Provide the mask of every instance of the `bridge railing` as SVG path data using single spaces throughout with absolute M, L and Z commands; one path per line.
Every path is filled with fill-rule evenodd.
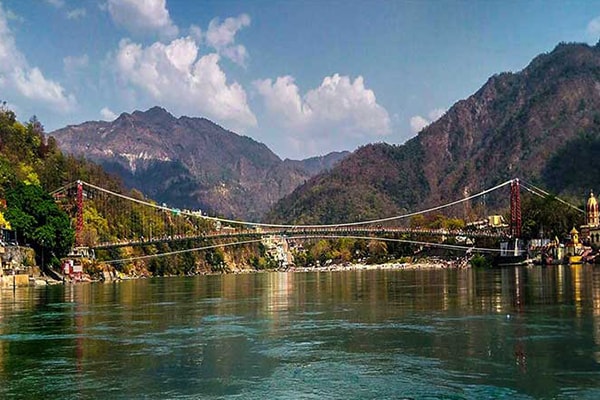
M 343 235 L 366 234 L 374 237 L 378 236 L 404 234 L 413 236 L 417 235 L 472 238 L 500 238 L 505 237 L 509 234 L 505 231 L 467 230 L 452 230 L 440 228 L 436 229 L 423 228 L 387 227 L 342 227 L 338 228 L 328 227 L 319 228 L 266 229 L 243 229 L 219 231 L 211 231 L 200 234 L 184 235 L 171 235 L 151 237 L 141 237 L 133 239 L 126 239 L 113 242 L 103 242 L 91 247 L 101 249 L 117 247 L 138 246 L 149 245 L 159 243 L 179 242 L 189 240 L 205 240 L 235 237 L 292 236 L 316 234 L 328 234 Z

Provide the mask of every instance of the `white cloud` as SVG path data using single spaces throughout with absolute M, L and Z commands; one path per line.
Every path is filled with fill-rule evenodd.
M 221 54 L 235 63 L 241 66 L 245 67 L 248 56 L 247 50 L 246 50 L 245 46 L 241 45 L 234 45 L 236 46 L 231 46 L 224 48 L 221 52 Z
M 410 123 L 411 131 L 416 134 L 429 125 L 437 120 L 445 114 L 446 110 L 439 108 L 431 110 L 428 114 L 427 118 L 419 115 L 416 115 L 410 118 Z
M 2 76 L 13 69 L 13 66 L 17 67 L 26 63 L 25 59 L 21 52 L 17 49 L 14 38 L 8 25 L 6 16 L 0 4 L 0 76 Z
M 600 16 L 598 16 L 590 21 L 587 26 L 587 31 L 589 35 L 596 36 L 600 35 Z
M 410 124 L 411 130 L 414 134 L 419 132 L 431 123 L 430 121 L 419 115 L 417 115 L 410 118 Z
M 100 114 L 103 120 L 109 121 L 113 121 L 114 120 L 118 117 L 113 111 L 106 107 L 105 107 L 100 110 Z
M 66 93 L 65 89 L 58 83 L 45 77 L 40 69 L 36 67 L 30 67 L 25 57 L 19 50 L 16 45 L 13 34 L 8 26 L 5 12 L 0 5 L 0 86 L 3 90 L 3 97 L 20 96 L 47 106 L 59 112 L 66 112 L 72 110 L 76 103 L 74 96 Z
M 438 108 L 431 110 L 428 114 L 428 116 L 431 122 L 435 122 L 445 114 L 447 110 L 442 108 Z
M 213 19 L 209 24 L 205 37 L 207 45 L 212 47 L 224 56 L 230 59 L 237 64 L 244 66 L 248 55 L 246 48 L 242 45 L 235 45 L 235 36 L 239 30 L 250 25 L 251 19 L 247 14 L 242 14 L 236 18 L 231 17 L 226 19 L 221 24 L 218 18 Z
M 108 10 L 113 20 L 118 24 L 124 27 L 134 33 L 140 33 L 155 32 L 167 38 L 172 38 L 178 35 L 178 29 L 171 19 L 168 11 L 166 7 L 166 0 L 108 0 Z
M 363 77 L 359 76 L 353 81 L 347 76 L 335 74 L 324 78 L 319 88 L 309 90 L 302 98 L 293 78 L 289 76 L 278 77 L 274 82 L 269 79 L 255 82 L 255 87 L 263 98 L 270 120 L 285 129 L 291 145 L 296 147 L 297 152 L 309 155 L 348 148 L 348 143 L 353 146 L 391 134 L 390 118 L 386 109 L 377 103 L 374 92 L 365 87 Z
M 194 38 L 197 43 L 201 43 L 203 39 L 203 34 L 202 30 L 199 26 L 195 25 L 191 25 L 189 29 L 190 35 Z
M 67 12 L 66 15 L 67 19 L 74 20 L 80 19 L 86 16 L 86 10 L 83 8 L 77 8 Z
M 19 92 L 27 98 L 43 102 L 51 105 L 58 110 L 68 111 L 72 109 L 75 103 L 75 99 L 73 95 L 66 95 L 63 87 L 59 84 L 51 80 L 46 79 L 38 68 L 34 67 L 29 69 L 19 69 L 15 70 L 13 75 L 14 83 Z
M 142 91 L 144 95 L 150 96 L 156 101 L 177 113 L 192 115 L 203 115 L 229 125 L 232 129 L 243 130 L 256 124 L 256 120 L 247 103 L 246 92 L 236 81 L 228 84 L 226 75 L 219 65 L 220 56 L 216 54 L 210 54 L 199 57 L 198 46 L 192 37 L 178 38 L 167 44 L 157 42 L 148 47 L 126 40 L 121 40 L 115 59 L 115 64 L 120 81 L 129 88 Z
M 222 48 L 232 44 L 235 42 L 235 36 L 238 30 L 242 28 L 250 25 L 250 16 L 243 14 L 235 18 L 231 17 L 226 19 L 221 25 L 218 18 L 213 19 L 209 24 L 208 30 L 206 36 L 207 44 L 215 48 Z

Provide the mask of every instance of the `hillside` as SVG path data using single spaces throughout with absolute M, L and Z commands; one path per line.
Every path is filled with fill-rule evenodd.
M 7 107 L 5 102 L 0 102 L 0 227 L 9 231 L 3 233 L 0 244 L 2 263 L 18 263 L 19 256 L 13 258 L 15 249 L 7 250 L 17 243 L 35 251 L 36 265 L 44 267 L 51 264 L 58 266 L 61 258 L 67 255 L 72 248 L 75 238 L 73 223 L 64 209 L 59 207 L 56 201 L 48 192 L 56 189 L 69 182 L 80 179 L 95 183 L 101 182 L 104 187 L 118 191 L 122 186 L 118 179 L 106 174 L 98 165 L 63 154 L 52 138 L 46 139 L 42 124 L 34 117 L 26 123 L 19 122 L 15 113 Z
M 128 187 L 138 189 L 147 196 L 177 207 L 202 210 L 209 213 L 244 219 L 259 219 L 275 202 L 314 175 L 331 166 L 347 154 L 333 153 L 327 156 L 303 161 L 282 160 L 263 144 L 226 130 L 205 118 L 175 117 L 162 108 L 155 107 L 143 112 L 123 113 L 113 122 L 94 121 L 68 127 L 51 132 L 62 150 L 77 156 L 81 156 L 100 164 L 108 171 L 119 175 Z
M 120 242 L 140 235 L 140 220 L 152 227 L 152 233 L 158 237 L 172 236 L 173 232 L 193 231 L 197 233 L 215 229 L 210 221 L 193 221 L 171 217 L 170 213 L 161 213 L 130 201 L 124 210 L 121 202 L 116 205 L 114 195 L 111 200 L 86 186 L 83 192 L 83 228 L 79 235 L 75 234 L 76 218 L 76 190 L 66 189 L 52 195 L 48 193 L 79 179 L 135 198 L 151 201 L 134 191 L 127 192 L 118 178 L 108 174 L 99 166 L 88 161 L 61 153 L 53 137 L 46 137 L 41 123 L 34 117 L 27 123 L 18 122 L 16 114 L 0 101 L 0 226 L 3 230 L 0 245 L 0 258 L 4 265 L 31 267 L 35 265 L 45 268 L 51 265 L 58 269 L 62 258 L 68 256 L 75 244 L 91 247 L 104 242 Z M 200 246 L 200 241 L 191 240 L 100 250 L 95 251 L 96 259 L 84 265 L 84 272 L 95 278 L 106 279 L 105 273 L 118 271 L 130 275 L 178 275 L 269 268 L 274 265 L 263 247 L 253 244 L 211 250 L 160 257 L 146 257 L 160 253 L 169 253 Z M 120 262 L 114 266 L 105 265 L 102 261 L 128 258 L 134 258 L 135 262 Z M 206 246 L 207 241 L 202 239 L 202 245 Z
M 503 73 L 492 77 L 473 95 L 456 103 L 446 114 L 401 146 L 378 144 L 363 147 L 345 159 L 330 171 L 315 177 L 280 201 L 268 216 L 271 220 L 305 223 L 346 221 L 397 214 L 401 210 L 412 210 L 460 198 L 514 177 L 519 177 L 546 187 L 556 194 L 571 195 L 581 199 L 593 188 L 600 189 L 600 175 L 595 173 L 600 163 L 598 156 L 600 148 L 600 47 L 581 44 L 560 44 L 552 52 L 538 56 L 523 70 L 517 73 Z

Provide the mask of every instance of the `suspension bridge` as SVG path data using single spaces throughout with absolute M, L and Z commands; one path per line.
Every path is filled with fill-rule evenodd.
M 179 251 L 197 251 L 217 247 L 255 243 L 268 236 L 277 236 L 301 240 L 320 238 L 338 238 L 342 237 L 403 242 L 413 244 L 444 247 L 458 250 L 486 252 L 499 252 L 496 248 L 476 247 L 477 240 L 519 238 L 521 234 L 521 188 L 539 197 L 546 197 L 551 195 L 542 189 L 518 179 L 512 179 L 475 194 L 441 205 L 399 215 L 362 221 L 355 221 L 333 224 L 317 224 L 305 225 L 279 224 L 237 220 L 206 215 L 198 211 L 184 210 L 153 202 L 142 197 L 123 194 L 81 180 L 65 185 L 51 193 L 62 208 L 68 212 L 75 223 L 76 246 L 100 250 L 108 250 L 121 247 L 142 246 L 164 243 L 195 243 L 220 239 L 228 239 L 232 242 L 197 247 Z M 445 212 L 449 215 L 471 210 L 471 205 L 481 199 L 485 200 L 491 194 L 502 190 L 510 186 L 510 222 L 493 226 L 477 227 L 473 225 L 455 228 L 441 227 L 431 228 L 413 225 L 415 217 Z M 449 237 L 459 239 L 470 244 L 460 245 L 445 243 Z M 585 212 L 561 199 L 556 199 L 566 206 Z

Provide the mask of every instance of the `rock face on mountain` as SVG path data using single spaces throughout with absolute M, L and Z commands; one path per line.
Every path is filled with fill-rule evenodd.
M 149 197 L 176 207 L 196 209 L 229 217 L 256 220 L 278 200 L 315 174 L 329 168 L 346 155 L 346 153 L 332 153 L 326 156 L 302 161 L 282 160 L 263 144 L 226 130 L 206 119 L 184 117 L 176 118 L 162 108 L 155 107 L 143 112 L 123 113 L 113 122 L 94 121 L 63 128 L 50 133 L 57 141 L 62 150 L 75 155 L 84 157 L 100 164 L 108 171 L 118 174 L 128 187 L 137 189 Z
M 504 73 L 491 77 L 481 89 L 467 99 L 458 102 L 443 116 L 401 147 L 382 144 L 365 146 L 346 158 L 331 170 L 313 178 L 280 201 L 266 218 L 297 223 L 336 222 L 395 215 L 404 210 L 414 210 L 455 200 L 515 177 L 542 185 L 556 194 L 574 195 L 583 200 L 591 188 L 600 189 L 600 56 L 600 47 L 583 44 L 559 44 L 551 53 L 539 55 L 520 73 Z

